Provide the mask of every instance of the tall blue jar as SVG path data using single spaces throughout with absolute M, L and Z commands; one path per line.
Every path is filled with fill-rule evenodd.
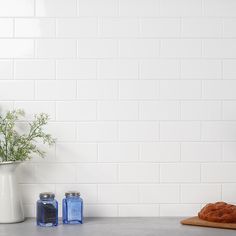
M 55 194 L 50 192 L 43 192 L 45 193 L 40 193 L 39 197 L 41 198 L 37 201 L 37 225 L 40 226 L 48 227 L 57 226 L 58 224 L 58 203 L 56 199 L 55 198 Z
M 64 198 L 62 203 L 63 207 L 63 223 L 66 224 L 82 224 L 83 222 L 83 201 L 81 197 L 79 192 L 72 191 L 70 192 L 66 192 L 65 194 L 65 198 Z

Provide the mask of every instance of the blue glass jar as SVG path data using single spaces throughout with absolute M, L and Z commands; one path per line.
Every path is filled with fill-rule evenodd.
M 56 194 L 48 192 L 43 192 L 45 193 L 40 193 L 39 197 L 41 198 L 37 201 L 37 225 L 46 227 L 57 226 L 58 224 L 58 202 L 54 199 Z
M 63 223 L 66 224 L 82 224 L 83 222 L 83 201 L 81 197 L 79 192 L 70 191 L 72 192 L 66 192 L 65 194 L 65 198 L 64 198 L 62 203 L 63 205 Z

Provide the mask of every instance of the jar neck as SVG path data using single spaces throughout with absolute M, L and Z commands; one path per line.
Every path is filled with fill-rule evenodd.
M 66 196 L 66 198 L 79 198 L 81 196 Z
M 40 200 L 45 201 L 52 201 L 56 198 L 40 198 Z

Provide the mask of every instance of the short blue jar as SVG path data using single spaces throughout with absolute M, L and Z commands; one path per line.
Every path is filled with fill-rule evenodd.
M 66 224 L 82 224 L 83 222 L 83 201 L 81 197 L 80 198 L 80 193 L 75 191 L 65 192 L 65 198 L 64 198 L 62 203 L 63 207 L 63 223 Z
M 58 224 L 58 203 L 56 199 L 55 201 L 55 194 L 50 192 L 44 192 L 39 194 L 40 199 L 37 202 L 37 225 L 39 226 L 48 227 L 57 226 Z

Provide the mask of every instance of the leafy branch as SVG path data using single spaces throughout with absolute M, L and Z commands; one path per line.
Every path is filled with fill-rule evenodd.
M 45 157 L 45 152 L 41 150 L 37 147 L 36 143 L 41 140 L 44 144 L 48 144 L 50 146 L 55 143 L 55 139 L 51 135 L 44 132 L 43 127 L 48 123 L 49 117 L 47 114 L 43 113 L 34 116 L 34 120 L 28 124 L 29 129 L 28 133 L 20 134 L 16 131 L 17 125 L 21 118 L 25 117 L 25 112 L 19 109 L 18 110 L 8 111 L 5 116 L 0 115 L 0 162 L 13 161 L 23 161 L 31 158 L 33 153 L 37 154 L 41 157 Z

